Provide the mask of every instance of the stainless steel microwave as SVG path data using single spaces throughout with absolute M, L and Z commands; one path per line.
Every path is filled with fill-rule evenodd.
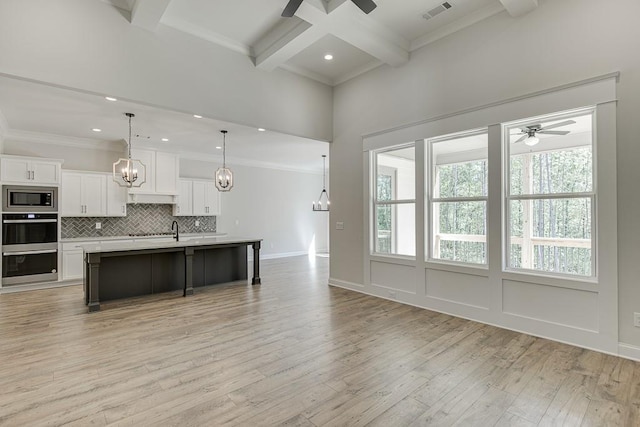
M 3 212 L 58 212 L 58 192 L 56 187 L 42 187 L 20 186 L 2 186 L 3 196 Z

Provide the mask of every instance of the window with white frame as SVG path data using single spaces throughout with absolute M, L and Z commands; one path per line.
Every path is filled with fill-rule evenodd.
M 507 210 L 506 237 L 506 264 L 509 269 L 522 269 L 564 275 L 595 276 L 594 249 L 595 200 L 593 156 L 594 134 L 593 130 L 594 112 L 590 109 L 528 119 L 504 125 L 507 157 L 506 172 L 506 206 Z
M 413 144 L 374 152 L 374 178 L 372 183 L 373 205 L 373 252 L 377 254 L 386 254 L 415 256 L 415 148 Z
M 436 138 L 427 140 L 428 169 L 426 174 L 428 195 L 427 200 L 427 210 L 430 220 L 428 255 L 429 259 L 474 264 L 487 264 L 486 226 L 488 182 L 488 166 L 487 157 L 488 137 L 486 131 L 476 131 Z

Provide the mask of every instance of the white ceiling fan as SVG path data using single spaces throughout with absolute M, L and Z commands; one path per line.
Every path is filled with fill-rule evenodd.
M 518 143 L 524 141 L 525 144 L 529 146 L 534 146 L 540 141 L 536 134 L 563 135 L 569 134 L 570 130 L 549 130 L 577 123 L 573 120 L 567 120 L 551 124 L 544 126 L 537 124 L 528 125 L 520 129 L 520 132 L 514 135 L 522 134 L 523 136 L 513 142 Z
M 365 14 L 368 14 L 376 8 L 377 6 L 373 0 L 351 0 L 354 4 L 360 8 Z M 292 17 L 295 13 L 301 4 L 303 0 L 290 0 L 283 11 L 281 17 Z

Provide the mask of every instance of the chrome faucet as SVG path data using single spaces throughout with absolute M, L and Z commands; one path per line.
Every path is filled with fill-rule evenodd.
M 171 228 L 172 233 L 174 230 L 174 224 L 175 226 L 175 232 L 174 236 L 177 243 L 179 240 L 179 228 L 178 224 L 176 220 L 175 219 L 172 223 Z

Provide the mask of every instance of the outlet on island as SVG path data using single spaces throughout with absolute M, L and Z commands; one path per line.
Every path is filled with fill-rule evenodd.
M 96 222 L 95 225 L 95 229 L 97 230 L 101 230 L 102 226 L 101 222 Z
M 200 222 L 199 220 L 195 220 L 195 227 L 199 227 L 200 226 Z

